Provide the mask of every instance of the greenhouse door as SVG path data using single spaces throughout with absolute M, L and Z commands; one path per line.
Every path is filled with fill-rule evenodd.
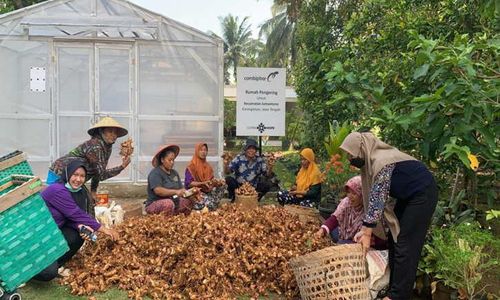
M 79 144 L 88 139 L 87 129 L 102 116 L 111 116 L 128 129 L 130 137 L 134 138 L 133 115 L 133 76 L 135 72 L 132 57 L 133 48 L 131 44 L 116 44 L 82 43 L 69 42 L 55 44 L 55 104 L 56 138 L 56 158 L 62 156 Z M 113 152 L 108 164 L 108 168 L 117 166 L 121 164 L 121 159 L 119 155 L 119 144 L 124 139 L 119 139 L 113 147 Z M 126 170 L 110 180 L 117 181 L 133 181 L 132 164 Z

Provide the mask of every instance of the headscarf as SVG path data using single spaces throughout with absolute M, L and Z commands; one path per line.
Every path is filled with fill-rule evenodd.
M 79 158 L 69 161 L 68 165 L 62 170 L 61 178 L 60 176 L 59 182 L 66 183 L 68 183 L 69 180 L 73 174 L 77 169 L 81 167 L 84 168 L 86 173 L 87 173 L 87 166 L 84 160 Z
M 87 166 L 84 160 L 79 158 L 71 161 L 63 170 L 59 182 L 64 183 L 66 188 L 70 191 L 71 196 L 77 205 L 84 211 L 94 217 L 94 208 L 95 204 L 89 193 L 87 189 L 84 184 L 79 189 L 74 189 L 70 186 L 68 187 L 69 183 L 68 182 L 71 177 L 78 168 L 84 168 L 87 174 Z
M 297 191 L 303 192 L 308 190 L 310 186 L 315 185 L 322 182 L 321 177 L 321 173 L 315 161 L 315 155 L 312 149 L 308 148 L 304 148 L 300 153 L 301 156 L 305 158 L 309 162 L 309 166 L 307 168 L 301 167 L 297 175 L 296 179 L 297 187 Z
M 347 239 L 352 240 L 357 232 L 359 231 L 362 225 L 363 217 L 364 217 L 362 207 L 353 207 L 351 200 L 346 196 L 339 204 L 337 208 L 333 214 L 337 219 L 339 223 L 339 231 L 340 239 L 347 240 Z M 344 186 L 345 190 L 349 189 L 351 190 L 360 197 L 362 197 L 362 183 L 361 176 L 358 175 L 353 177 L 348 180 Z
M 191 161 L 190 162 L 187 167 L 193 177 L 197 182 L 201 182 L 210 180 L 214 177 L 214 173 L 212 168 L 210 164 L 205 159 L 201 159 L 198 154 L 201 150 L 203 146 L 208 147 L 206 143 L 199 143 L 195 145 L 195 151 Z
M 375 135 L 370 132 L 351 132 L 344 140 L 340 147 L 343 150 L 355 157 L 359 157 L 365 159 L 365 164 L 361 169 L 362 186 L 364 210 L 367 211 L 369 202 L 369 196 L 370 190 L 374 182 L 376 176 L 382 168 L 389 164 L 410 160 L 416 160 L 415 158 L 402 152 L 378 139 Z M 394 212 L 394 206 L 385 204 L 384 215 L 394 240 L 396 241 L 400 230 L 398 220 Z M 379 221 L 373 233 L 381 238 L 385 238 L 385 234 Z
M 362 181 L 361 176 L 357 175 L 359 176 L 355 176 L 349 179 L 344 186 L 344 188 L 347 192 L 348 187 L 351 190 L 360 197 L 362 197 Z
M 336 217 L 338 221 L 339 225 L 339 235 L 340 239 L 345 240 L 353 240 L 355 235 L 360 231 L 362 224 L 364 215 L 362 207 L 353 207 L 352 203 L 348 197 L 344 197 L 341 201 L 332 215 Z

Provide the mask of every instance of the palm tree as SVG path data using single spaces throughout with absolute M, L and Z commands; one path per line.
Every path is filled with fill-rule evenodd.
M 261 40 L 252 38 L 249 43 L 247 48 L 245 52 L 245 59 L 240 65 L 247 67 L 268 67 L 268 62 L 265 50 L 266 50 L 265 45 Z
M 259 36 L 265 38 L 267 51 L 272 55 L 272 63 L 275 64 L 285 66 L 289 64 L 289 60 L 292 65 L 295 63 L 297 54 L 295 41 L 296 29 L 296 25 L 302 0 L 274 0 L 274 3 L 272 7 L 272 13 L 273 17 L 262 24 L 260 29 Z
M 234 76 L 235 81 L 237 77 L 237 67 L 244 62 L 247 53 L 254 43 L 251 37 L 252 33 L 250 29 L 250 24 L 247 23 L 249 17 L 245 17 L 239 24 L 239 18 L 230 14 L 224 17 L 219 17 L 222 28 L 222 32 L 224 44 L 224 79 L 226 84 L 229 84 L 230 75 Z M 231 75 L 229 72 L 231 66 L 233 70 Z

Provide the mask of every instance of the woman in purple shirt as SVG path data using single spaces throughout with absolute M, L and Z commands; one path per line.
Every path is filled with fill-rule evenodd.
M 90 201 L 92 201 L 87 190 L 83 185 L 86 177 L 86 168 L 84 162 L 76 160 L 66 166 L 58 183 L 48 186 L 41 194 L 51 214 L 59 228 L 63 234 L 69 246 L 69 250 L 61 257 L 44 270 L 34 277 L 34 279 L 45 281 L 53 280 L 58 274 L 58 269 L 64 265 L 82 246 L 84 241 L 79 232 L 80 227 L 84 226 L 92 231 L 101 232 L 110 236 L 115 241 L 119 236 L 117 231 L 103 227 L 92 217 L 89 214 Z

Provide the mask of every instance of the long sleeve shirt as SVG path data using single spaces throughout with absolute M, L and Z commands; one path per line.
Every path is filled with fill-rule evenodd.
M 326 220 L 322 227 L 328 233 L 329 233 L 336 228 L 339 227 L 339 235 L 340 239 L 345 240 L 352 240 L 357 232 L 361 229 L 362 223 L 363 214 L 363 210 L 362 206 L 358 207 L 354 207 L 348 197 L 341 200 L 334 213 Z
M 432 175 L 425 165 L 421 162 L 417 160 L 408 160 L 386 165 L 379 172 L 375 177 L 373 184 L 370 191 L 368 208 L 363 220 L 363 225 L 367 227 L 375 227 L 377 222 L 381 219 L 384 209 L 389 197 L 396 199 L 396 201 L 409 199 L 416 194 L 422 191 L 434 180 Z
M 358 208 L 352 206 L 349 199 L 346 196 L 339 204 L 339 205 L 333 214 L 327 219 L 325 221 L 321 227 L 327 234 L 329 234 L 338 227 L 339 229 L 339 240 L 353 240 L 356 233 L 360 230 L 362 223 L 363 211 L 362 207 Z M 387 248 L 387 242 L 373 235 L 371 242 L 371 247 L 381 250 Z
M 186 168 L 185 173 L 184 185 L 185 189 L 189 189 L 190 188 L 190 184 L 194 181 L 195 181 L 194 177 L 191 173 L 188 168 Z
M 317 183 L 319 184 L 311 185 L 309 188 L 302 198 L 307 199 L 308 199 L 314 202 L 319 203 L 321 199 L 321 183 Z
M 54 162 L 50 168 L 55 173 L 60 176 L 61 176 L 64 169 L 70 162 L 76 159 L 80 159 L 87 164 L 87 180 L 91 179 L 91 191 L 96 192 L 99 182 L 115 176 L 119 174 L 123 170 L 122 166 L 106 169 L 112 150 L 112 145 L 108 145 L 100 137 L 92 137 L 91 139 L 81 144 L 72 150 L 66 155 L 61 157 Z
M 45 202 L 54 220 L 58 226 L 60 228 L 66 225 L 78 230 L 78 225 L 82 224 L 90 227 L 97 232 L 101 225 L 92 217 L 79 207 L 71 195 L 71 192 L 65 187 L 63 183 L 57 183 L 49 186 L 43 191 L 40 193 Z

